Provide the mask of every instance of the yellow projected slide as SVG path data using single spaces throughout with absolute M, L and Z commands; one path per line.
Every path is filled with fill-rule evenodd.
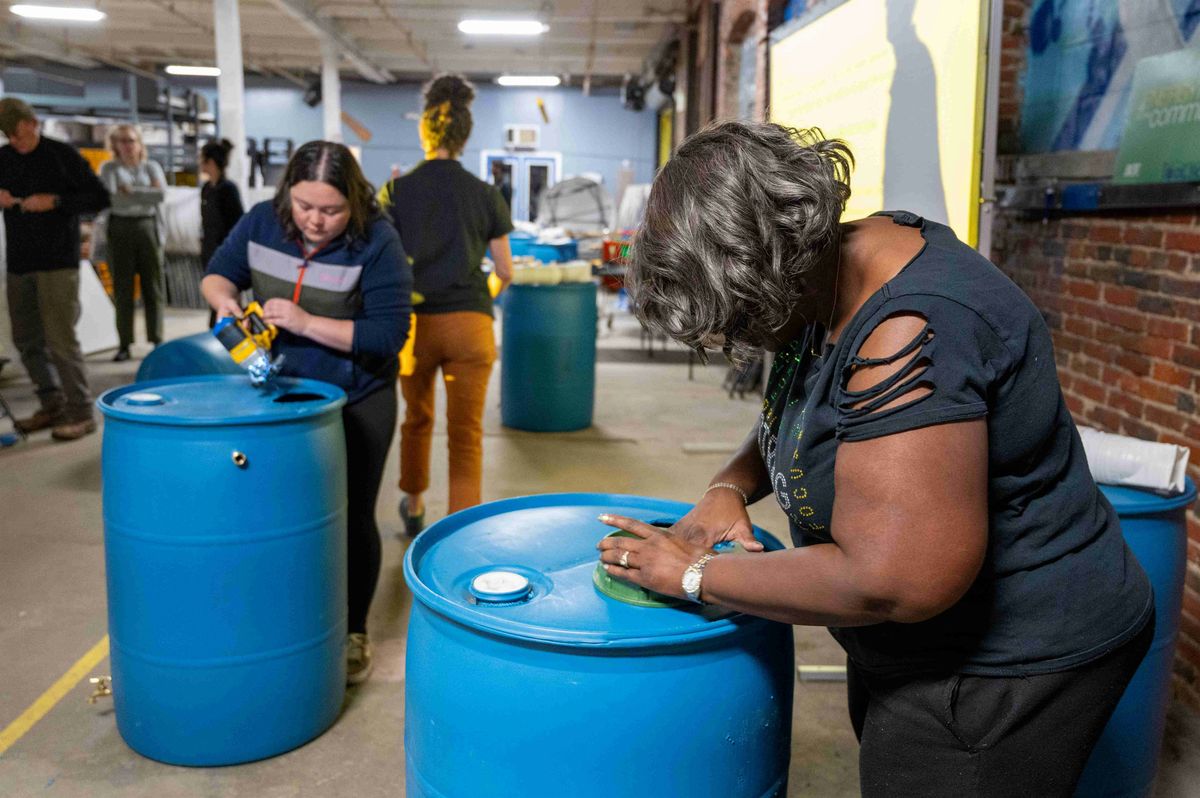
M 826 136 L 846 139 L 857 161 L 851 184 L 852 192 L 845 219 L 857 218 L 879 210 L 908 210 L 951 226 L 964 242 L 977 244 L 984 87 L 985 0 L 849 0 L 771 44 L 770 119 L 794 127 L 820 127 Z

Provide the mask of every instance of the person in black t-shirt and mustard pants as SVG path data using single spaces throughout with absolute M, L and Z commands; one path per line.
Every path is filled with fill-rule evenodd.
M 668 531 L 610 514 L 600 519 L 636 536 L 602 540 L 601 559 L 610 574 L 655 591 L 793 624 L 827 626 L 846 652 L 850 716 L 860 743 L 860 781 L 864 797 L 1071 796 L 1092 749 L 1153 638 L 1155 610 L 1152 586 L 1123 539 L 1116 513 L 1096 486 L 1058 381 L 1051 337 L 1038 310 L 1014 283 L 945 226 L 902 210 L 842 223 L 852 160 L 845 143 L 771 124 L 724 122 L 687 139 L 656 178 L 632 252 L 628 282 L 639 319 L 694 349 L 720 348 L 738 360 L 760 347 L 776 353 L 760 418 L 729 462 L 715 474 L 694 508 Z M 795 549 L 766 553 L 753 538 L 746 505 L 770 495 L 788 516 Z M 712 545 L 734 539 L 756 554 L 713 556 Z
M 449 513 L 480 503 L 482 491 L 482 420 L 487 387 L 496 352 L 492 320 L 492 297 L 481 265 L 485 252 L 490 253 L 501 290 L 512 280 L 512 263 L 508 235 L 513 228 L 508 207 L 497 189 L 468 173 L 458 161 L 471 132 L 474 88 L 459 75 L 442 75 L 424 87 L 425 109 L 420 122 L 420 138 L 427 159 L 407 174 L 389 181 L 380 191 L 380 201 L 393 220 L 413 264 L 415 325 L 410 363 L 403 363 L 400 378 L 406 408 L 401 430 L 400 490 L 404 493 L 399 510 L 409 535 L 416 535 L 424 527 L 424 493 L 428 490 L 436 376 L 440 368 L 446 388 L 449 446 Z

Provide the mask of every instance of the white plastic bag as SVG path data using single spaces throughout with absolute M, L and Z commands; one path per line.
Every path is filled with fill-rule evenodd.
M 1180 494 L 1185 488 L 1185 477 L 1191 449 L 1182 446 L 1146 441 L 1126 436 L 1107 433 L 1092 428 L 1080 426 L 1079 431 L 1093 477 L 1098 483 L 1139 487 Z

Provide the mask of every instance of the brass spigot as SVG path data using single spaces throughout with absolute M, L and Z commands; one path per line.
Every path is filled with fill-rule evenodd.
M 95 687 L 88 699 L 88 704 L 95 704 L 102 698 L 112 696 L 111 680 L 111 676 L 91 677 L 88 682 Z

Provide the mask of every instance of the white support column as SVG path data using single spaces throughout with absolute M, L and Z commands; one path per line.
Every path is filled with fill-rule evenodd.
M 324 140 L 339 142 L 343 142 L 341 115 L 342 111 L 340 85 L 339 62 L 339 51 L 336 44 L 324 38 L 321 45 L 322 59 L 322 102 L 324 126 Z
M 244 198 L 247 186 L 244 83 L 243 57 L 238 0 L 213 0 L 216 64 L 222 72 L 218 78 L 218 124 L 221 136 L 234 144 L 227 171 L 227 177 L 240 187 Z

